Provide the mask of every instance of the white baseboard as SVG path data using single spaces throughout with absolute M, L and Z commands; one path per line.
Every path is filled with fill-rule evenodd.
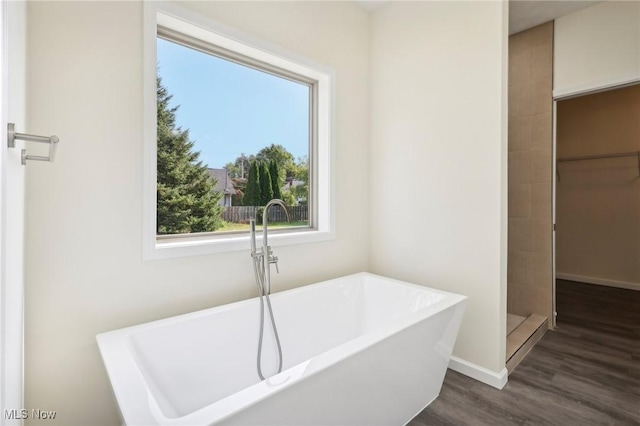
M 490 370 L 462 359 L 455 356 L 451 356 L 448 368 L 498 389 L 502 389 L 506 384 L 508 380 L 508 372 L 505 366 L 499 373 Z
M 640 283 L 627 282 L 623 281 L 619 281 L 601 278 L 583 276 L 571 274 L 567 274 L 559 272 L 556 272 L 556 278 L 564 280 L 580 282 L 619 288 L 640 291 Z

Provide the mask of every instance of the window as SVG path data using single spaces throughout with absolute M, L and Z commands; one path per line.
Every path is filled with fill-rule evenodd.
M 263 42 L 216 24 L 177 6 L 145 4 L 145 91 L 144 236 L 145 258 L 150 259 L 248 249 L 248 218 L 262 215 L 262 207 L 270 198 L 283 198 L 292 220 L 288 223 L 277 209 L 269 212 L 273 246 L 332 238 L 330 176 L 330 100 L 332 76 L 331 71 L 273 47 L 265 47 Z

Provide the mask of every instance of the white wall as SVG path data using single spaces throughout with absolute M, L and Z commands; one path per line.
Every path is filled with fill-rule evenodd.
M 59 411 L 55 420 L 46 424 L 81 425 L 115 425 L 119 420 L 95 341 L 96 333 L 255 296 L 249 252 L 241 252 L 157 261 L 142 262 L 142 4 L 135 2 L 30 2 L 28 42 L 28 112 L 31 133 L 58 134 L 60 142 L 55 164 L 28 164 L 27 212 L 26 327 L 26 407 Z M 345 2 L 196 2 L 188 5 L 219 21 L 336 69 L 336 114 L 335 143 L 336 239 L 328 242 L 278 248 L 281 275 L 273 275 L 274 291 L 368 269 L 368 206 L 369 82 L 369 19 L 366 12 Z
M 640 79 L 640 1 L 606 1 L 588 8 L 560 17 L 555 21 L 554 34 L 554 96 L 558 97 L 581 92 L 585 92 L 604 87 L 613 86 Z
M 507 4 L 498 2 L 473 2 L 406 2 L 390 3 L 375 13 L 372 22 L 372 84 L 371 209 L 371 268 L 373 272 L 467 295 L 470 299 L 453 355 L 504 379 L 505 358 L 507 189 L 506 182 Z M 393 202 L 389 202 L 389 194 L 393 194 Z

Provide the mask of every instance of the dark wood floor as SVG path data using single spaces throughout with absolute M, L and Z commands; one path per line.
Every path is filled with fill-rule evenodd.
M 640 292 L 557 280 L 557 329 L 547 333 L 509 377 L 508 384 L 500 391 L 448 369 L 440 397 L 410 422 L 409 426 L 440 425 L 575 425 L 579 426 L 598 425 L 640 425 Z

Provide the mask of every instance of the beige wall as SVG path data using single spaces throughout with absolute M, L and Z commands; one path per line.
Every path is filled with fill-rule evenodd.
M 638 156 L 631 157 L 559 163 L 560 180 L 557 184 L 557 273 L 588 281 L 626 285 L 640 290 L 640 185 Z M 570 157 L 622 153 L 640 150 L 640 85 L 609 91 L 558 102 L 557 153 L 559 159 Z
M 413 282 L 468 295 L 469 299 L 454 355 L 487 370 L 494 377 L 500 376 L 505 366 L 506 269 L 506 120 L 507 10 L 505 2 L 391 2 L 373 14 L 372 25 L 372 94 L 371 197 L 371 271 Z
M 27 165 L 26 308 L 26 407 L 58 411 L 56 419 L 41 422 L 52 425 L 119 425 L 116 408 L 94 338 L 97 333 L 255 296 L 249 251 L 156 261 L 142 262 L 142 4 L 138 2 L 47 2 L 28 3 L 28 107 L 29 131 L 38 134 L 56 134 L 61 138 L 56 162 Z M 369 100 L 369 14 L 347 2 L 197 2 L 188 5 L 221 22 L 333 68 L 336 73 L 335 175 L 336 239 L 327 242 L 278 248 L 281 274 L 272 276 L 275 291 L 368 269 L 368 186 Z
M 547 23 L 509 37 L 509 208 L 508 271 L 508 312 L 526 317 L 534 312 L 552 319 L 552 207 L 551 203 L 552 181 L 552 83 L 553 23 Z

